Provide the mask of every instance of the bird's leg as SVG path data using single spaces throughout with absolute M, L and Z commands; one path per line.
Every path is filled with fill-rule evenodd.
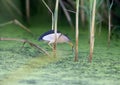
M 49 47 L 53 49 L 53 47 L 50 42 L 48 43 Z

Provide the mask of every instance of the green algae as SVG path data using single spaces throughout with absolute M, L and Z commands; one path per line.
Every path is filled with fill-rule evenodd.
M 93 60 L 90 64 L 88 61 L 89 47 L 89 42 L 88 44 L 89 39 L 88 34 L 89 34 L 87 30 L 80 30 L 79 51 L 79 60 L 78 62 L 74 62 L 74 54 L 73 54 L 70 46 L 66 44 L 59 44 L 57 49 L 57 53 L 58 53 L 56 58 L 53 57 L 51 51 L 52 51 L 47 44 L 43 42 L 39 42 L 38 39 L 39 35 L 48 30 L 50 29 L 48 27 L 40 26 L 31 26 L 30 28 L 34 34 L 34 36 L 31 35 L 24 30 L 17 26 L 13 25 L 11 25 L 0 28 L 0 37 L 16 38 L 20 38 L 29 40 L 37 44 L 49 52 L 51 55 L 48 57 L 44 55 L 36 49 L 35 49 L 28 45 L 26 44 L 21 50 L 22 44 L 23 43 L 12 41 L 0 41 L 0 84 L 3 85 L 119 85 L 120 81 L 120 75 L 119 77 L 120 71 L 120 41 L 111 41 L 110 47 L 108 49 L 107 44 L 107 31 L 103 29 L 101 34 L 99 37 L 96 33 L 95 49 L 94 50 Z M 68 34 L 72 41 L 73 42 L 75 41 L 74 36 L 73 30 L 71 29 L 66 26 L 61 26 L 60 29 L 61 32 Z

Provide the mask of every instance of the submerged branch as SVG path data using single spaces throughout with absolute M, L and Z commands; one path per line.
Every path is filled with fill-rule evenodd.
M 24 46 L 25 43 L 27 43 L 31 46 L 37 48 L 41 53 L 41 51 L 47 55 L 49 55 L 48 52 L 43 49 L 37 45 L 33 43 L 30 41 L 22 39 L 12 38 L 4 38 L 0 37 L 0 41 L 13 41 L 22 42 Z

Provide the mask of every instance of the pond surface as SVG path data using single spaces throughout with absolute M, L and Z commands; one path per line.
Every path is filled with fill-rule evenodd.
M 31 27 L 31 29 L 35 35 L 36 36 L 31 36 L 30 34 L 14 25 L 9 25 L 11 26 L 6 26 L 5 29 L 3 28 L 0 29 L 0 35 L 1 37 L 20 38 L 29 40 L 35 43 L 50 53 L 50 56 L 47 56 L 40 52 L 36 49 L 27 44 L 22 48 L 22 43 L 18 42 L 10 41 L 0 41 L 0 85 L 119 85 L 120 83 L 120 42 L 119 40 L 115 41 L 111 41 L 110 48 L 107 47 L 107 35 L 105 30 L 103 30 L 103 34 L 100 36 L 96 35 L 94 54 L 93 58 L 92 63 L 88 62 L 89 47 L 88 40 L 88 32 L 85 30 L 81 30 L 80 34 L 79 49 L 79 60 L 78 62 L 74 62 L 74 54 L 71 50 L 70 46 L 66 44 L 59 44 L 57 47 L 57 57 L 53 57 L 52 55 L 52 51 L 46 43 L 42 42 L 38 42 L 38 39 L 39 35 L 46 31 L 48 29 L 41 29 L 38 27 Z M 72 28 L 70 31 L 68 27 L 64 27 L 60 30 L 64 33 L 67 32 L 73 42 L 74 42 L 74 34 Z M 64 31 L 64 28 L 66 28 L 66 31 Z

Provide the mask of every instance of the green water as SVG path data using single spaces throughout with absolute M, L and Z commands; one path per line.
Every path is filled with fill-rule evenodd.
M 89 33 L 86 28 L 82 29 L 81 27 L 80 31 L 79 42 L 79 60 L 78 62 L 74 62 L 74 55 L 71 50 L 70 46 L 64 43 L 65 44 L 58 44 L 57 49 L 57 56 L 55 59 L 52 55 L 52 51 L 47 44 L 43 42 L 39 42 L 38 39 L 39 35 L 49 30 L 50 26 L 48 23 L 48 25 L 42 24 L 44 25 L 31 25 L 30 30 L 33 32 L 34 36 L 33 36 L 18 26 L 11 24 L 13 25 L 9 25 L 0 28 L 0 37 L 13 38 L 18 38 L 25 39 L 29 40 L 38 45 L 50 53 L 51 55 L 48 57 L 41 52 L 27 44 L 22 48 L 21 48 L 23 44 L 19 42 L 11 41 L 0 41 L 0 85 L 119 85 L 120 83 L 120 40 L 112 40 L 110 46 L 110 48 L 107 47 L 107 30 L 103 29 L 102 28 L 102 32 L 100 36 L 98 34 L 98 30 L 96 30 L 95 45 L 94 53 L 92 63 L 88 63 L 89 45 Z M 67 26 L 60 26 L 59 29 L 61 32 L 66 34 L 70 37 L 72 42 L 74 42 L 75 41 L 74 36 L 75 34 L 73 30 Z

